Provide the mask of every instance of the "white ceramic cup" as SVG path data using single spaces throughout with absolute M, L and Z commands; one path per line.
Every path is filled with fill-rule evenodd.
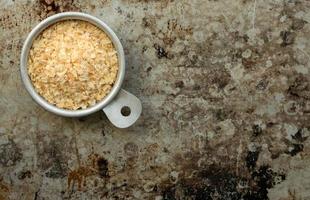
M 111 123 L 120 128 L 126 128 L 134 124 L 141 114 L 142 110 L 142 106 L 139 99 L 130 93 L 122 89 L 121 88 L 125 73 L 125 57 L 122 45 L 116 34 L 101 20 L 91 15 L 79 12 L 66 12 L 51 16 L 40 22 L 29 34 L 24 43 L 21 54 L 20 63 L 21 77 L 26 89 L 34 100 L 36 102 L 45 109 L 58 115 L 69 117 L 80 117 L 88 115 L 100 110 L 104 110 L 103 111 L 111 122 Z M 69 19 L 82 20 L 91 23 L 99 28 L 109 36 L 117 52 L 119 64 L 118 74 L 115 82 L 109 94 L 99 102 L 93 106 L 79 110 L 68 110 L 56 107 L 48 102 L 36 92 L 28 75 L 27 69 L 28 55 L 33 42 L 40 33 L 49 26 L 60 21 L 67 20 L 71 20 Z M 121 111 L 125 108 L 130 111 L 129 116 L 124 116 Z

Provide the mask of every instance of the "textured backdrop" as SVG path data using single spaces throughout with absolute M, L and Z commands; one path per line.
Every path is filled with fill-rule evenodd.
M 91 1 L 87 0 L 42 0 L 38 1 L 24 0 L 0 0 L 0 200 L 11 199 L 15 200 L 102 199 L 139 199 L 172 200 L 177 199 L 266 200 L 310 200 L 310 195 L 310 79 L 310 1 L 305 0 L 112 0 Z M 19 72 L 19 56 L 24 39 L 34 26 L 44 18 L 62 11 L 83 11 L 98 17 L 110 25 L 120 38 L 124 46 L 127 60 L 126 78 L 123 87 L 140 98 L 143 104 L 143 115 L 133 127 L 123 130 L 113 127 L 102 112 L 80 119 L 73 119 L 56 116 L 44 110 L 33 102 L 21 83 Z

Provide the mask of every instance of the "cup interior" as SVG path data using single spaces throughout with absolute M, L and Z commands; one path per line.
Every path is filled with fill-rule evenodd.
M 40 105 L 47 110 L 61 116 L 70 117 L 79 117 L 91 114 L 103 108 L 110 103 L 113 99 L 118 93 L 121 88 L 121 85 L 123 81 L 125 72 L 125 60 L 124 51 L 121 43 L 117 36 L 111 28 L 99 19 L 91 15 L 83 13 L 77 12 L 66 12 L 51 16 L 40 22 L 30 33 L 27 37 L 24 43 L 22 50 L 20 63 L 20 67 L 22 80 L 27 90 L 33 99 Z M 75 110 L 69 110 L 60 108 L 48 102 L 40 95 L 36 91 L 28 75 L 27 66 L 29 53 L 32 46 L 33 41 L 39 36 L 42 31 L 48 27 L 60 21 L 64 21 L 65 20 L 80 20 L 88 22 L 96 26 L 106 33 L 111 40 L 117 52 L 119 66 L 118 71 L 117 77 L 113 86 L 109 94 L 96 104 L 85 109 Z

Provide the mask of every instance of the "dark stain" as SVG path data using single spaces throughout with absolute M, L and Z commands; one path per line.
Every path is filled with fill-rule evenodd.
M 203 170 L 196 174 L 194 178 L 183 179 L 176 184 L 163 190 L 162 195 L 164 200 L 169 200 L 190 199 L 201 200 L 224 199 L 241 199 L 241 194 L 237 190 L 237 186 L 239 181 L 237 177 L 231 174 L 213 166 L 212 166 L 207 170 Z
M 0 165 L 4 167 L 8 167 L 16 165 L 22 158 L 23 156 L 21 150 L 17 145 L 11 138 L 8 143 L 0 145 Z
M 142 49 L 142 53 L 143 53 L 147 50 L 147 46 L 143 46 Z
M 81 117 L 77 119 L 79 120 L 78 121 L 80 122 L 84 122 L 88 119 L 85 117 Z
M 100 156 L 96 153 L 92 153 L 88 156 L 87 160 L 85 160 L 79 164 L 77 168 L 70 170 L 69 171 L 67 178 L 67 188 L 70 189 L 74 189 L 74 187 L 77 183 L 78 189 L 78 190 L 82 190 L 82 186 L 87 186 L 87 178 L 95 175 L 99 175 L 102 178 L 108 178 L 110 177 L 108 171 L 108 161 L 104 158 Z M 96 179 L 93 181 L 95 187 L 97 187 L 98 183 Z M 106 153 L 110 153 L 109 150 L 108 152 L 104 152 Z
M 147 70 L 147 72 L 150 72 L 152 69 L 152 67 L 148 67 Z
M 129 19 L 133 19 L 133 13 L 127 13 L 126 18 Z
M 149 17 L 143 17 L 142 22 L 142 26 L 146 28 L 151 26 L 155 24 L 156 23 L 155 18 Z
M 101 178 L 107 178 L 109 177 L 108 172 L 108 162 L 107 160 L 103 158 L 99 158 L 97 161 L 98 172 Z
M 284 174 L 274 172 L 269 166 L 262 166 L 257 170 L 251 173 L 250 177 L 246 177 L 238 176 L 227 169 L 222 168 L 215 165 L 211 165 L 205 169 L 193 174 L 191 178 L 182 178 L 175 184 L 168 186 L 167 185 L 160 190 L 164 200 L 192 199 L 197 200 L 212 200 L 216 199 L 221 200 L 237 200 L 241 199 L 246 200 L 268 200 L 268 189 L 279 183 L 276 179 L 282 181 L 286 179 Z
M 270 128 L 277 124 L 278 123 L 271 122 L 267 122 L 266 126 L 269 128 Z
M 168 54 L 163 47 L 159 46 L 158 44 L 154 44 L 154 49 L 155 47 L 157 57 L 160 59 L 164 58 L 168 58 Z
M 256 89 L 259 90 L 265 90 L 267 87 L 269 83 L 267 80 L 260 80 L 258 84 L 256 85 Z
M 24 180 L 26 178 L 31 178 L 32 176 L 32 175 L 31 171 L 27 170 L 25 171 L 23 171 L 19 172 L 17 176 L 19 180 Z
M 163 200 L 176 200 L 175 196 L 176 190 L 175 188 L 171 187 L 172 188 L 167 188 L 162 191 Z
M 286 177 L 285 174 L 279 173 L 274 172 L 269 166 L 261 166 L 259 169 L 251 174 L 254 185 L 252 190 L 247 191 L 243 198 L 245 200 L 268 200 L 268 189 L 272 188 L 275 185 L 279 183 L 275 181 L 278 180 L 281 182 L 284 181 Z
M 35 192 L 34 200 L 38 200 L 39 196 L 40 189 Z
M 298 153 L 303 151 L 304 145 L 302 144 L 292 144 L 289 146 L 293 149 L 288 150 L 286 153 L 292 156 L 294 156 L 298 154 Z
M 282 41 L 281 46 L 283 47 L 288 46 L 294 43 L 296 35 L 294 32 L 288 31 L 281 31 L 280 36 L 282 39 Z
M 287 91 L 289 95 L 293 97 L 302 98 L 306 100 L 310 100 L 310 83 L 309 78 L 306 77 L 302 75 L 298 75 L 298 76 L 293 77 L 289 79 L 290 85 L 288 91 Z
M 116 8 L 117 13 L 121 15 L 122 13 L 123 15 L 123 12 L 121 8 L 119 7 Z
M 246 113 L 251 114 L 256 110 L 252 107 L 251 107 L 247 109 L 246 112 Z
M 50 16 L 54 14 L 63 12 L 72 11 L 80 11 L 80 9 L 75 5 L 74 0 L 37 0 L 39 5 L 40 5 L 40 10 L 38 14 L 43 18 Z
M 304 146 L 303 142 L 307 140 L 308 136 L 305 136 L 303 132 L 303 129 L 298 129 L 298 131 L 293 135 L 292 136 L 292 140 L 283 139 L 286 144 L 288 148 L 284 153 L 288 154 L 292 156 L 296 156 L 296 155 L 304 150 Z
M 292 21 L 291 29 L 295 31 L 303 29 L 304 25 L 308 22 L 307 21 L 300 19 L 294 18 Z
M 262 132 L 263 132 L 261 127 L 258 125 L 256 124 L 252 126 L 252 132 L 254 136 L 258 136 L 262 134 Z
M 249 38 L 249 36 L 245 34 L 242 36 L 243 41 L 246 43 L 248 42 Z
M 253 170 L 256 166 L 256 162 L 258 158 L 260 152 L 258 151 L 249 151 L 247 154 L 246 159 L 245 157 L 246 163 L 246 165 L 249 170 Z
M 274 159 L 280 158 L 278 157 L 283 153 L 281 152 L 272 152 L 271 158 Z
M 222 109 L 217 109 L 219 110 L 215 110 L 214 114 L 215 118 L 219 121 L 223 121 L 227 119 L 229 115 L 229 111 Z
M 183 88 L 184 86 L 184 82 L 182 80 L 180 81 L 175 82 L 175 87 L 178 88 Z
M 41 4 L 47 8 L 47 10 L 57 12 L 59 11 L 59 5 L 55 3 L 57 2 L 53 0 L 39 0 L 40 4 Z
M 291 137 L 293 138 L 293 139 L 298 142 L 301 143 L 307 140 L 308 136 L 304 136 L 303 133 L 303 129 L 298 129 L 297 133 Z

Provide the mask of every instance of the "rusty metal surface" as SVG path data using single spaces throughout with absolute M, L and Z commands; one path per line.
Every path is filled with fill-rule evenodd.
M 43 0 L 39 1 L 21 0 L 0 0 L 0 193 L 0 199 L 160 199 L 275 199 L 279 200 L 310 199 L 310 141 L 309 137 L 310 121 L 310 2 L 306 0 L 234 0 L 213 0 L 115 0 L 85 1 Z M 87 12 L 100 18 L 112 27 L 121 39 L 124 46 L 127 59 L 127 72 L 124 87 L 142 99 L 144 110 L 141 118 L 134 127 L 123 130 L 114 128 L 102 113 L 79 119 L 74 119 L 59 117 L 45 111 L 33 102 L 23 87 L 19 75 L 19 56 L 24 38 L 39 21 L 55 13 L 71 10 Z

